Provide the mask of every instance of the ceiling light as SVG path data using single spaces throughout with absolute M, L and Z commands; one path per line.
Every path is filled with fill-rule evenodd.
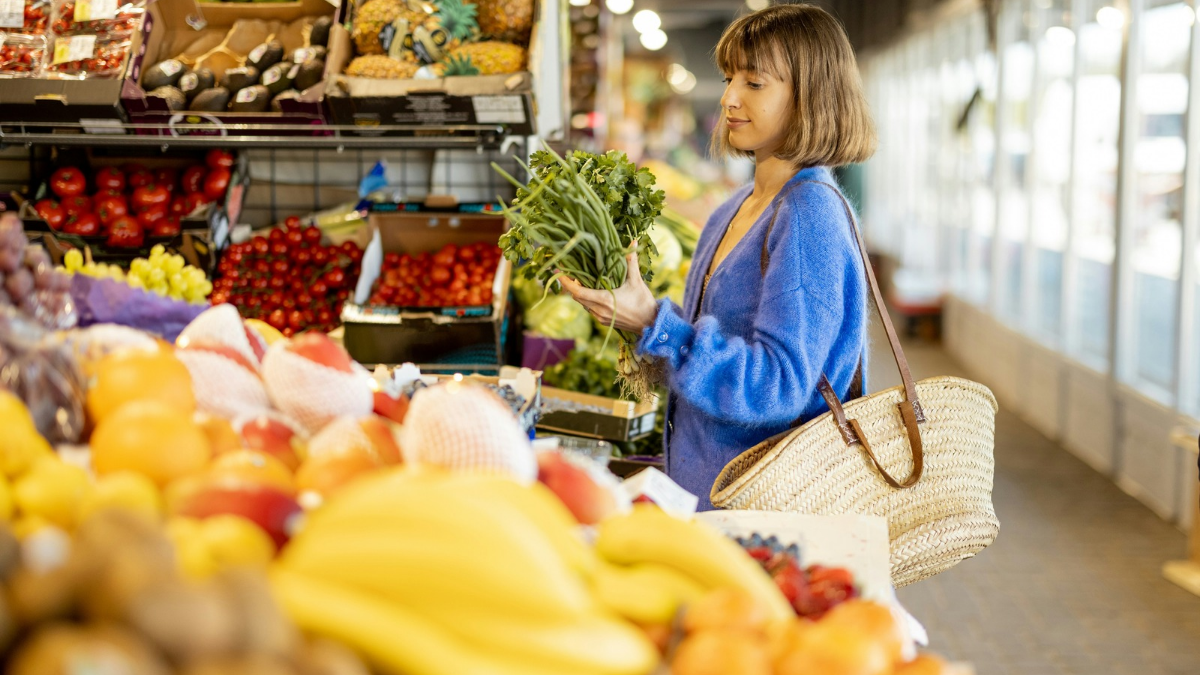
M 675 86 L 681 84 L 689 73 L 685 67 L 678 63 L 674 63 L 669 66 L 667 73 L 667 80 L 670 85 Z
M 1125 17 L 1123 12 L 1116 7 L 1106 6 L 1097 11 L 1096 22 L 1105 29 L 1114 30 L 1120 29 L 1125 24 Z
M 661 25 L 661 20 L 658 14 L 652 10 L 645 9 L 638 12 L 632 17 L 632 26 L 640 33 L 646 33 L 660 29 Z
M 587 6 L 591 4 L 591 0 L 569 0 L 569 4 L 572 6 L 581 7 Z
M 1194 25 L 1196 20 L 1196 13 L 1194 9 L 1190 6 L 1184 4 L 1183 10 L 1186 15 L 1186 22 L 1188 26 Z
M 634 0 L 606 0 L 606 7 L 615 14 L 620 15 L 626 14 L 633 8 Z
M 668 39 L 666 33 L 659 29 L 646 32 L 641 34 L 640 39 L 642 45 L 647 49 L 651 51 L 656 51 L 662 49 L 666 44 Z
M 770 6 L 770 0 L 746 0 L 747 7 L 753 11 L 760 11 Z
M 1053 45 L 1063 47 L 1067 47 L 1075 45 L 1076 37 L 1073 31 L 1069 28 L 1062 26 L 1054 26 L 1047 29 L 1045 35 L 1047 42 Z
M 691 92 L 697 86 L 697 80 L 694 74 L 689 71 L 684 70 L 683 76 L 680 82 L 671 82 L 672 89 L 677 93 L 683 95 Z

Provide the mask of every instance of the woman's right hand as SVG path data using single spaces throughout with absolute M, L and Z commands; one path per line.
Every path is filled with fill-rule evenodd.
M 623 285 L 612 291 L 587 289 L 574 280 L 564 276 L 559 280 L 564 290 L 586 309 L 603 325 L 612 325 L 617 329 L 640 334 L 655 321 L 658 311 L 658 306 L 652 293 L 640 275 L 637 252 L 627 255 L 627 275 Z

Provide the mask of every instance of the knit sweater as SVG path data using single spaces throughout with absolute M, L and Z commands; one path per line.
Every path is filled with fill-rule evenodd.
M 683 308 L 663 300 L 653 324 L 645 330 L 636 348 L 664 364 L 669 388 L 664 449 L 667 472 L 677 483 L 700 498 L 700 509 L 711 509 L 710 490 L 719 472 L 736 456 L 764 440 L 828 410 L 816 386 L 823 372 L 843 401 L 864 351 L 867 324 L 866 281 L 856 241 L 840 198 L 830 187 L 806 182 L 767 208 L 713 273 L 699 308 L 704 278 L 727 227 L 753 188 L 747 185 L 714 212 L 701 235 L 687 281 Z M 818 167 L 800 170 L 780 192 L 782 196 L 798 181 L 816 181 L 837 185 L 827 168 Z M 764 273 L 760 266 L 764 238 L 776 207 L 780 212 L 768 238 L 769 263 Z

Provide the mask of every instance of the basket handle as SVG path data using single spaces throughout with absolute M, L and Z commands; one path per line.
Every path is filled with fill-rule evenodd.
M 867 248 L 852 208 L 840 190 L 825 181 L 800 181 L 817 184 L 830 188 L 841 200 L 855 238 L 876 309 L 884 329 L 903 383 L 904 400 L 897 405 L 906 430 L 913 456 L 913 469 L 908 478 L 901 482 L 892 477 L 883 467 L 869 445 L 856 420 L 847 420 L 842 404 L 823 373 L 818 388 L 831 410 L 842 434 L 848 445 L 854 445 L 854 439 L 861 443 L 876 467 L 890 486 L 897 488 L 907 488 L 917 484 L 923 471 L 923 445 L 918 424 L 926 421 L 908 363 L 885 305 L 884 299 L 868 255 Z M 769 224 L 764 240 L 764 260 L 766 256 L 766 243 L 778 214 L 778 208 Z

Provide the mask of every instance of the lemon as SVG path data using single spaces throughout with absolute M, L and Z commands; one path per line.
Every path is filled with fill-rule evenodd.
M 25 473 L 37 460 L 54 456 L 52 447 L 37 431 L 33 426 L 24 427 L 17 423 L 8 427 L 0 414 L 0 428 L 5 428 L 5 433 L 0 436 L 0 473 L 10 479 L 15 479 Z
M 75 525 L 80 507 L 92 489 L 90 478 L 83 469 L 63 462 L 55 456 L 38 459 L 28 471 L 16 481 L 14 487 L 15 503 L 23 516 L 37 516 L 66 529 L 70 529 Z
M 268 535 L 258 526 L 246 518 L 229 514 L 215 516 L 205 519 L 201 524 L 201 539 L 215 563 L 221 568 L 248 566 L 255 567 L 265 567 L 271 562 L 275 552 L 275 545 Z
M 257 332 L 269 346 L 284 338 L 283 334 L 278 330 L 269 324 L 257 319 L 246 319 L 245 324 Z
M 156 521 L 160 519 L 163 510 L 161 496 L 155 484 L 148 478 L 141 474 L 130 471 L 119 471 L 99 478 L 94 488 L 81 505 L 80 518 L 84 519 L 98 511 L 110 508 L 119 508 L 145 515 Z
M 11 527 L 14 534 L 19 540 L 23 540 L 43 529 L 55 527 L 54 524 L 42 517 L 34 515 L 25 515 L 14 520 Z
M 179 569 L 185 577 L 195 580 L 200 580 L 210 577 L 220 568 L 203 541 L 199 539 L 186 539 L 175 543 Z
M 6 478 L 0 477 L 0 521 L 8 522 L 12 520 L 15 510 L 14 498 L 11 486 Z

